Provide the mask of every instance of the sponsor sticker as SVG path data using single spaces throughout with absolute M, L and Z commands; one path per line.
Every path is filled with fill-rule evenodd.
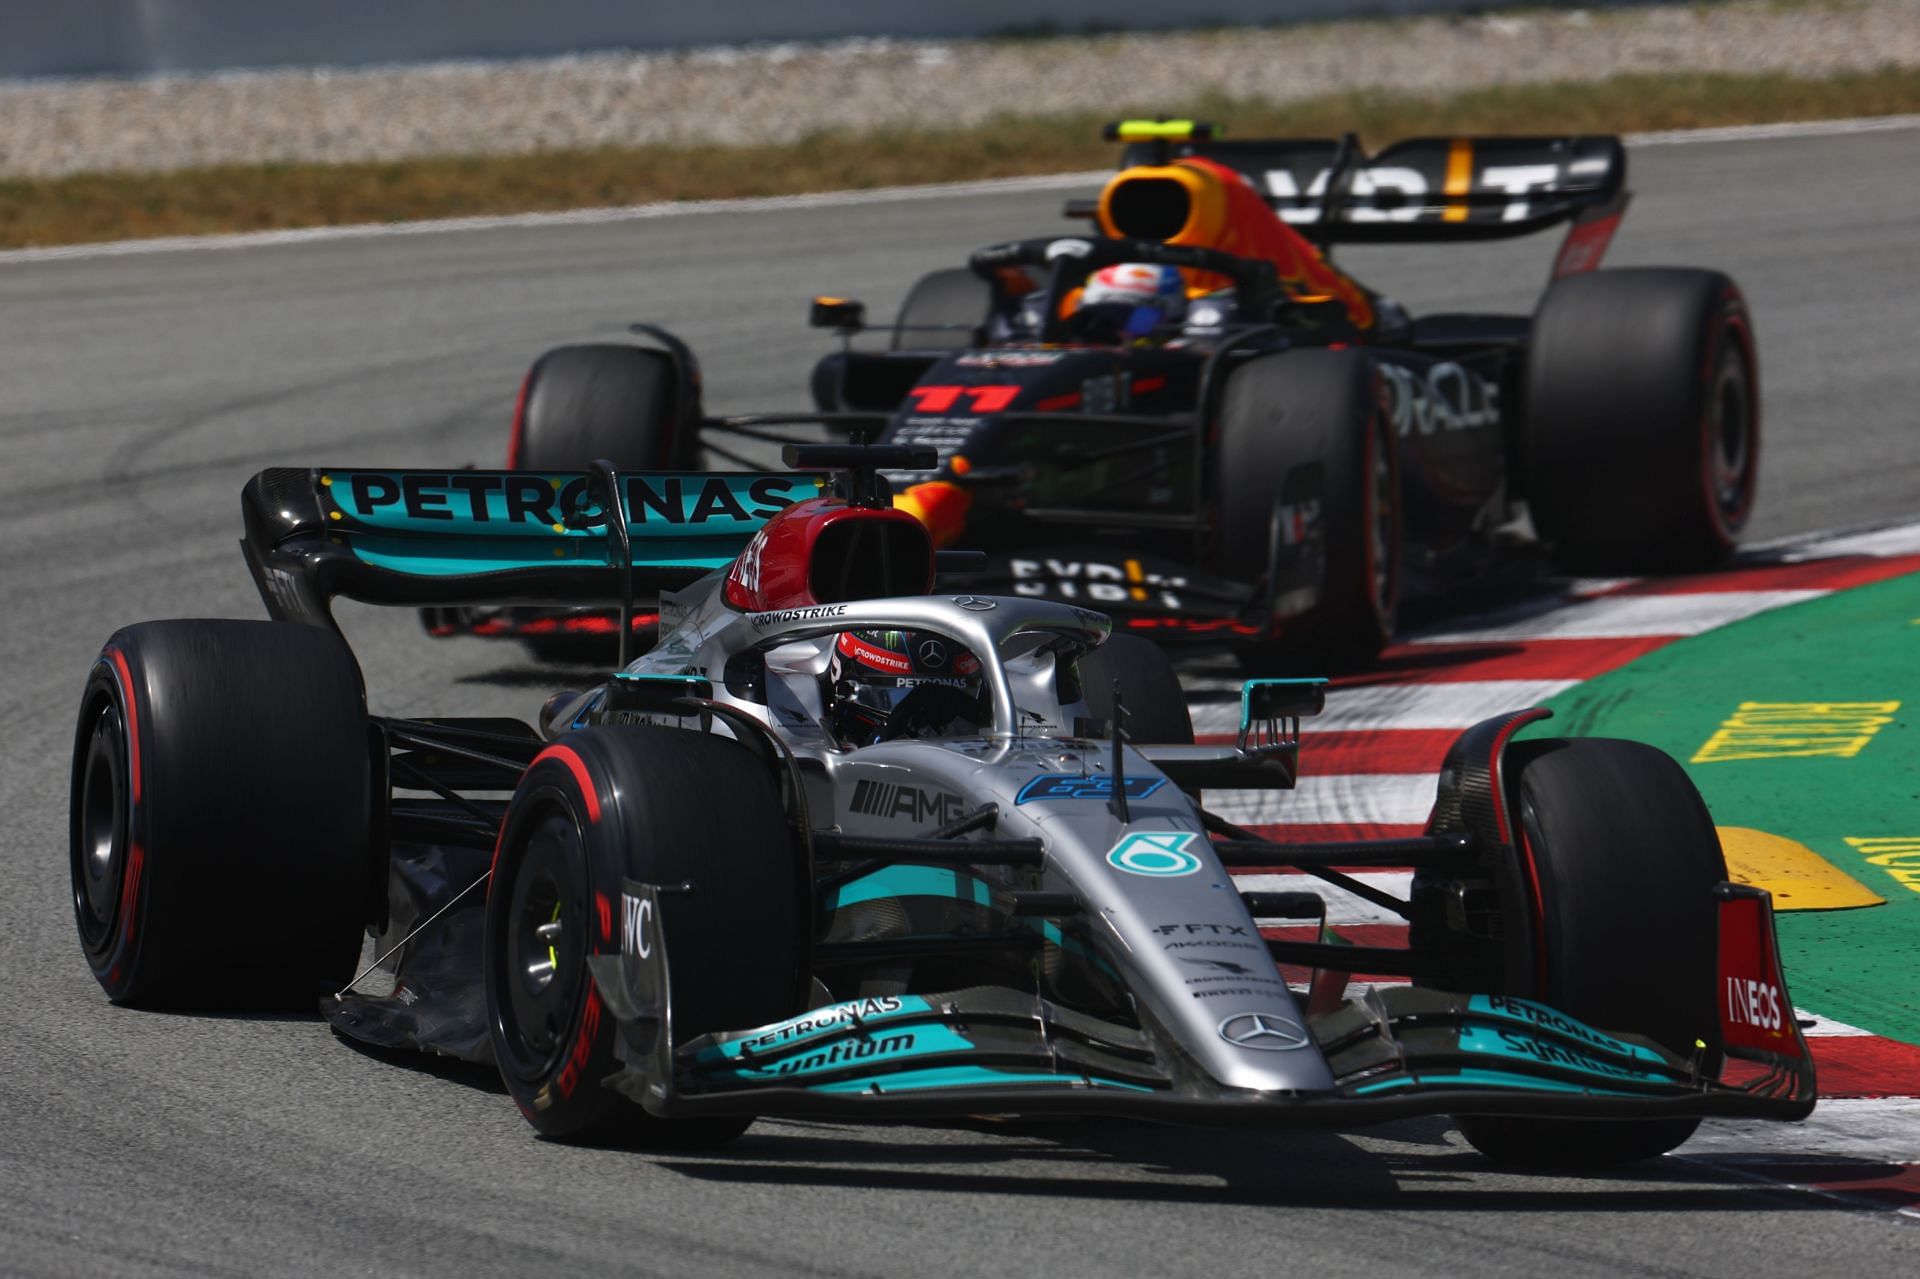
M 783 610 L 754 614 L 749 619 L 753 626 L 760 629 L 797 622 L 835 619 L 846 614 L 848 605 L 838 604 Z
M 604 512 L 583 508 L 592 483 L 585 476 L 473 472 L 329 472 L 320 477 L 321 488 L 336 512 L 372 526 L 430 531 L 456 521 L 507 533 L 549 531 L 563 535 L 594 536 L 607 524 Z M 725 476 L 629 475 L 620 477 L 628 524 L 639 530 L 651 525 L 702 526 L 716 532 L 755 527 L 788 505 L 815 494 L 812 479 L 802 476 Z
M 1225 923 L 1202 922 L 1198 923 L 1180 923 L 1156 925 L 1152 931 L 1161 936 L 1201 936 L 1227 938 L 1233 937 L 1246 938 L 1251 934 L 1248 926 Z
M 862 779 L 856 782 L 848 806 L 851 812 L 880 818 L 946 825 L 964 815 L 965 802 L 959 795 L 910 785 Z
M 1187 876 L 1199 871 L 1203 864 L 1200 858 L 1189 851 L 1189 845 L 1200 836 L 1192 832 L 1157 831 L 1130 833 L 1110 849 L 1105 859 L 1112 867 L 1127 873 L 1149 877 L 1166 878 Z
M 1098 603 L 1150 604 L 1176 611 L 1183 607 L 1181 593 L 1189 586 L 1186 576 L 1149 571 L 1140 559 L 1128 558 L 1117 564 L 1084 559 L 1047 557 L 1036 559 L 1014 558 L 1009 562 L 1015 593 L 1026 596 L 1074 601 L 1082 599 Z
M 622 897 L 622 920 L 621 953 L 645 959 L 651 958 L 654 943 L 650 935 L 654 923 L 652 898 L 623 892 Z
M 1116 790 L 1114 777 L 1109 774 L 1043 774 L 1028 781 L 1017 794 L 1015 803 L 1020 806 L 1032 801 L 1092 799 L 1105 801 L 1113 798 Z M 1127 799 L 1141 799 L 1151 795 L 1165 784 L 1165 777 L 1127 776 L 1124 780 L 1124 793 Z
M 1028 368 L 1048 366 L 1064 358 L 1065 352 L 1058 351 L 1004 350 L 990 350 L 962 355 L 954 362 L 961 367 L 991 367 Z

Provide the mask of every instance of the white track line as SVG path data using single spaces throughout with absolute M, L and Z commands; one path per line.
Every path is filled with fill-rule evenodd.
M 849 207 L 968 196 L 1070 189 L 1104 183 L 1112 170 L 759 198 L 669 202 L 554 212 L 349 225 L 278 231 L 171 237 L 0 251 L 0 264 L 197 251 L 270 247 L 347 240 L 491 230 L 593 225 L 703 214 L 776 212 L 797 209 Z M 1656 146 L 1834 136 L 1920 128 L 1920 114 L 1658 132 L 1624 135 L 1630 146 Z
M 598 225 L 706 214 L 746 214 L 877 205 L 986 195 L 1052 191 L 1097 186 L 1111 176 L 1111 170 L 769 197 L 683 201 L 548 212 L 303 228 L 275 231 L 156 238 L 0 251 L 0 265 L 10 263 L 284 246 L 336 241 L 490 230 Z
M 1804 542 L 1786 553 L 1787 560 L 1804 560 L 1852 555 L 1887 557 L 1920 554 L 1920 523 L 1916 523 Z
M 1709 591 L 1660 595 L 1629 595 L 1607 596 L 1543 610 L 1537 603 L 1485 616 L 1476 625 L 1428 630 L 1406 637 L 1411 642 L 1419 643 L 1651 637 L 1695 635 L 1767 611 L 1817 598 L 1829 592 L 1821 590 L 1773 590 L 1769 591 Z
M 1253 874 L 1234 876 L 1234 886 L 1242 892 L 1304 892 L 1320 896 L 1327 904 L 1327 923 L 1333 925 L 1405 925 L 1405 919 L 1360 897 L 1313 877 L 1301 874 Z M 1404 900 L 1410 895 L 1412 872 L 1356 872 L 1354 878 Z M 1303 921 L 1274 919 L 1260 921 L 1265 925 L 1297 925 Z
M 1208 810 L 1238 825 L 1276 825 L 1374 823 L 1406 825 L 1424 823 L 1434 804 L 1437 786 L 1435 775 L 1425 773 L 1306 776 L 1291 790 L 1222 791 L 1208 797 Z
M 1708 1119 L 1696 1135 L 1677 1151 L 1684 1156 L 1819 1156 L 1879 1159 L 1894 1163 L 1920 1163 L 1920 1099 L 1913 1098 L 1821 1099 L 1810 1118 L 1798 1123 L 1786 1124 L 1760 1120 Z
M 1630 146 L 1652 146 L 1837 136 L 1892 131 L 1920 127 L 1920 113 L 1889 116 L 1704 128 L 1623 135 L 1625 141 Z

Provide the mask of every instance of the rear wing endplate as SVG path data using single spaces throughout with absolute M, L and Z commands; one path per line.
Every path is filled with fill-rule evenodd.
M 654 472 L 617 475 L 627 536 L 621 544 L 605 515 L 605 477 L 580 472 L 456 471 L 272 468 L 257 475 L 243 488 L 244 554 L 271 617 L 332 627 L 331 602 L 336 596 L 394 606 L 465 604 L 618 604 L 626 596 L 678 589 L 733 560 L 762 525 L 785 506 L 820 495 L 827 481 L 814 474 Z

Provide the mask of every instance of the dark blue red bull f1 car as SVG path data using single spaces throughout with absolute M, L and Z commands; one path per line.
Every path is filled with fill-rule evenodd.
M 818 298 L 812 318 L 849 339 L 814 369 L 812 411 L 715 418 L 703 413 L 695 356 L 661 328 L 634 326 L 649 344 L 570 346 L 548 352 L 527 375 L 512 431 L 510 465 L 575 469 L 600 456 L 630 467 L 692 466 L 702 451 L 736 463 L 822 427 L 873 442 L 932 445 L 936 468 L 893 475 L 899 503 L 923 517 L 941 545 L 962 541 L 991 555 L 974 588 L 1097 606 L 1126 630 L 1161 641 L 1222 640 L 1253 657 L 1345 665 L 1366 660 L 1392 635 L 1400 599 L 1479 573 L 1508 547 L 1544 545 L 1561 564 L 1608 572 L 1695 567 L 1728 555 L 1753 506 L 1759 443 L 1758 364 L 1741 291 L 1722 273 L 1690 268 L 1595 270 L 1627 203 L 1625 150 L 1615 136 L 1416 138 L 1367 156 L 1351 139 L 1220 141 L 1206 125 L 1133 122 L 1111 129 L 1127 145 L 1122 167 L 1095 200 L 1069 204 L 1090 231 L 993 245 L 915 284 L 893 324 L 871 330 L 857 302 Z M 1551 283 L 1531 315 L 1410 314 L 1332 265 L 1338 244 L 1465 241 L 1522 235 L 1570 223 Z M 612 628 L 605 613 L 502 610 L 433 613 L 429 629 L 523 637 L 550 649 Z M 857 349 L 851 339 L 869 331 L 885 337 L 882 349 Z

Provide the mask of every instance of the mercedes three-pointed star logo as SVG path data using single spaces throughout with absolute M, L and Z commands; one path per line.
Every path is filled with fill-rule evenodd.
M 993 609 L 997 606 L 995 601 L 970 595 L 953 597 L 952 602 L 964 609 L 971 611 L 985 611 Z
M 1282 1051 L 1304 1048 L 1311 1040 L 1300 1023 L 1275 1014 L 1260 1012 L 1246 1012 L 1230 1016 L 1219 1023 L 1218 1031 L 1222 1038 L 1238 1047 L 1266 1051 Z

